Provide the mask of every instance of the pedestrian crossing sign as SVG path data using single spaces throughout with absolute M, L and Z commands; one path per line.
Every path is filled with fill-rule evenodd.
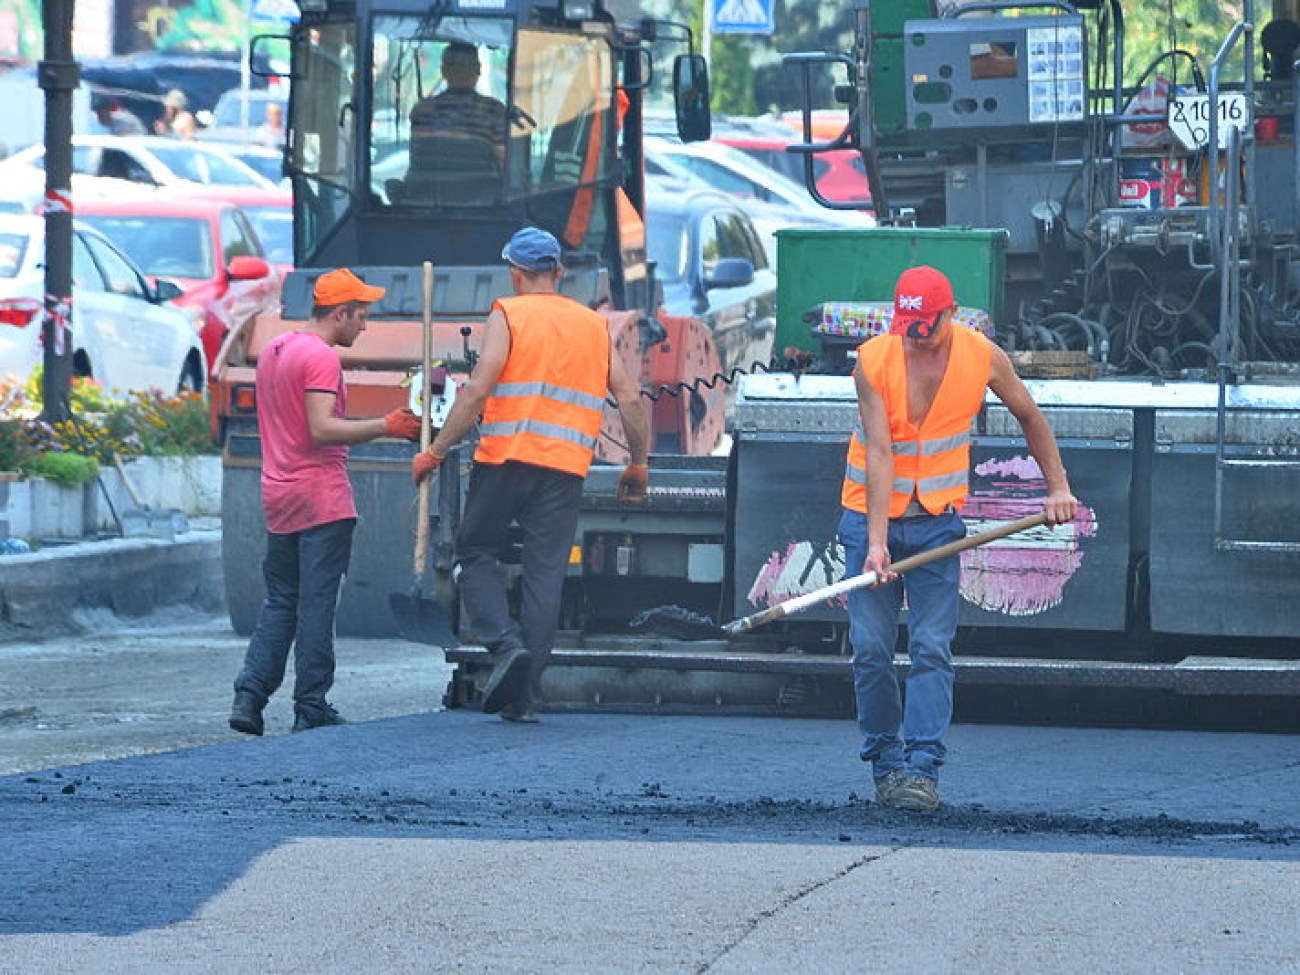
M 717 34 L 771 34 L 774 30 L 774 0 L 710 0 L 709 8 L 713 32 Z

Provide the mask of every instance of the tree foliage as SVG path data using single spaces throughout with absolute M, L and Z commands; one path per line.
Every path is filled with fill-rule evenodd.
M 853 13 L 851 3 L 827 3 L 822 0 L 773 0 L 776 31 L 771 37 L 755 35 L 714 36 L 711 57 L 714 110 L 729 114 L 750 114 L 771 109 L 788 110 L 799 108 L 803 97 L 798 71 L 781 63 L 781 54 L 803 51 L 846 53 L 852 48 Z M 1135 85 L 1148 65 L 1165 52 L 1178 47 L 1194 55 L 1205 77 L 1221 42 L 1242 15 L 1242 0 L 1124 0 L 1125 32 L 1124 43 L 1125 85 Z M 843 69 L 820 68 L 813 72 L 812 108 L 834 108 L 833 85 L 846 80 Z M 700 38 L 704 4 L 670 0 L 670 15 L 690 23 Z M 1182 58 L 1162 62 L 1157 72 L 1191 84 L 1190 62 Z M 1103 31 L 1113 37 L 1113 26 L 1089 13 L 1090 35 L 1095 45 Z M 1240 48 L 1224 70 L 1225 81 L 1240 78 Z M 1265 0 L 1256 0 L 1257 28 L 1268 22 L 1270 8 Z

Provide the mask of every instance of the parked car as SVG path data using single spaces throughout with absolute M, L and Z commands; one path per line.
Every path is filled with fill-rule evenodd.
M 198 138 L 248 143 L 259 126 L 265 124 L 268 104 L 275 103 L 282 108 L 283 118 L 287 119 L 288 91 L 278 86 L 274 88 L 249 90 L 247 94 L 248 102 L 247 126 L 242 125 L 244 91 L 240 88 L 234 88 L 223 93 L 217 101 L 205 128 L 198 133 Z
M 252 169 L 275 186 L 288 189 L 289 182 L 283 171 L 284 155 L 282 150 L 256 144 L 221 141 L 212 141 L 206 143 L 227 153 Z
M 181 197 L 173 200 L 147 199 L 113 201 L 97 200 L 79 204 L 78 214 L 81 220 L 103 232 L 149 274 L 175 282 L 183 291 L 174 302 L 192 315 L 199 332 L 208 362 L 213 364 L 227 333 L 236 324 L 257 313 L 278 307 L 282 279 L 270 263 L 248 216 L 237 207 L 225 202 Z
M 22 167 L 2 171 L 0 178 L 0 213 L 15 213 L 40 214 L 44 212 L 46 179 L 43 171 L 30 167 Z M 71 179 L 71 187 L 74 200 L 119 196 L 137 191 L 136 185 L 122 180 L 73 173 Z
M 204 352 L 189 316 L 169 303 L 181 292 L 172 282 L 149 282 L 142 271 L 103 235 L 80 222 L 73 223 L 73 362 L 75 374 L 96 379 L 111 391 L 156 390 L 168 393 L 184 389 L 202 390 L 207 374 Z M 45 219 L 35 215 L 0 214 L 0 374 L 25 380 L 43 359 L 42 335 L 45 244 Z
M 775 324 L 776 279 L 756 230 L 740 204 L 724 195 L 675 180 L 647 180 L 647 246 L 663 291 L 663 307 L 670 315 L 697 316 L 712 332 L 724 369 L 751 368 L 754 362 L 770 362 Z
M 812 154 L 814 180 L 817 188 L 827 199 L 838 202 L 866 202 L 870 200 L 870 192 L 861 155 L 855 150 L 845 148 Z M 758 137 L 746 133 L 715 135 L 715 142 L 740 150 L 750 157 L 800 185 L 805 185 L 805 156 L 789 152 L 785 149 L 793 140 L 789 138 Z
M 264 255 L 280 274 L 282 279 L 293 269 L 293 230 L 292 193 L 286 189 L 277 189 L 193 187 L 175 191 L 171 199 L 213 199 L 238 206 L 251 223 L 262 246 Z
M 267 188 L 274 185 L 251 168 L 218 148 L 197 141 L 151 136 L 130 137 L 86 134 L 73 136 L 73 172 L 124 179 L 147 186 L 162 187 L 188 184 L 253 186 Z M 0 174 L 19 167 L 44 168 L 44 145 L 35 145 L 16 153 L 0 164 Z
M 874 217 L 866 211 L 838 211 L 822 207 L 813 200 L 802 183 L 797 183 L 749 157 L 738 149 L 710 142 L 685 144 L 671 140 L 654 138 L 645 140 L 648 158 L 667 158 L 707 182 L 715 189 L 740 199 L 779 204 L 804 214 L 812 221 L 850 227 L 874 226 Z

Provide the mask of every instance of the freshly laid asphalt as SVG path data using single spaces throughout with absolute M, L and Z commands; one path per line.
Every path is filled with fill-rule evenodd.
M 0 886 L 0 972 L 1144 972 L 1295 972 L 1300 964 L 1300 738 L 1275 735 L 976 726 L 954 727 L 941 811 L 928 816 L 885 810 L 870 803 L 865 770 L 855 757 L 853 725 L 845 721 L 562 714 L 525 727 L 466 711 L 441 711 L 0 778 L 0 825 L 5 841 Z
M 281 699 L 267 738 L 241 738 L 221 727 L 243 641 L 180 616 L 170 632 L 101 637 L 92 615 L 91 635 L 65 645 L 0 646 L 0 734 L 38 761 L 0 779 L 0 973 L 243 973 L 608 972 L 1297 973 L 1300 964 L 1300 737 L 1269 734 L 958 725 L 951 730 L 939 812 L 913 815 L 875 806 L 851 721 L 548 714 L 538 726 L 511 725 L 475 712 L 432 710 L 288 736 Z M 151 605 L 207 605 L 218 551 L 214 539 L 182 540 L 170 562 L 142 542 L 7 561 L 0 575 L 5 639 L 22 639 L 77 611 L 138 613 L 142 592 Z M 436 703 L 427 650 L 357 640 L 342 657 L 338 692 L 350 715 L 366 718 L 386 699 Z M 201 747 L 67 766 L 39 759 L 71 745 L 81 755 L 122 754 L 124 728 L 161 725 L 172 711 L 174 744 L 230 739 Z M 66 745 L 39 740 L 58 726 Z

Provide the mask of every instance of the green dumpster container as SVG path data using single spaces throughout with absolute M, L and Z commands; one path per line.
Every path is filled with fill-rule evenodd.
M 818 346 L 802 316 L 807 310 L 826 301 L 853 302 L 892 301 L 895 282 L 901 272 L 911 266 L 927 264 L 942 270 L 952 281 L 957 303 L 988 311 L 995 324 L 1001 323 L 1008 233 L 1001 229 L 937 228 L 869 228 L 858 230 L 790 228 L 778 231 L 778 321 L 774 347 L 778 353 L 789 346 L 816 352 Z

